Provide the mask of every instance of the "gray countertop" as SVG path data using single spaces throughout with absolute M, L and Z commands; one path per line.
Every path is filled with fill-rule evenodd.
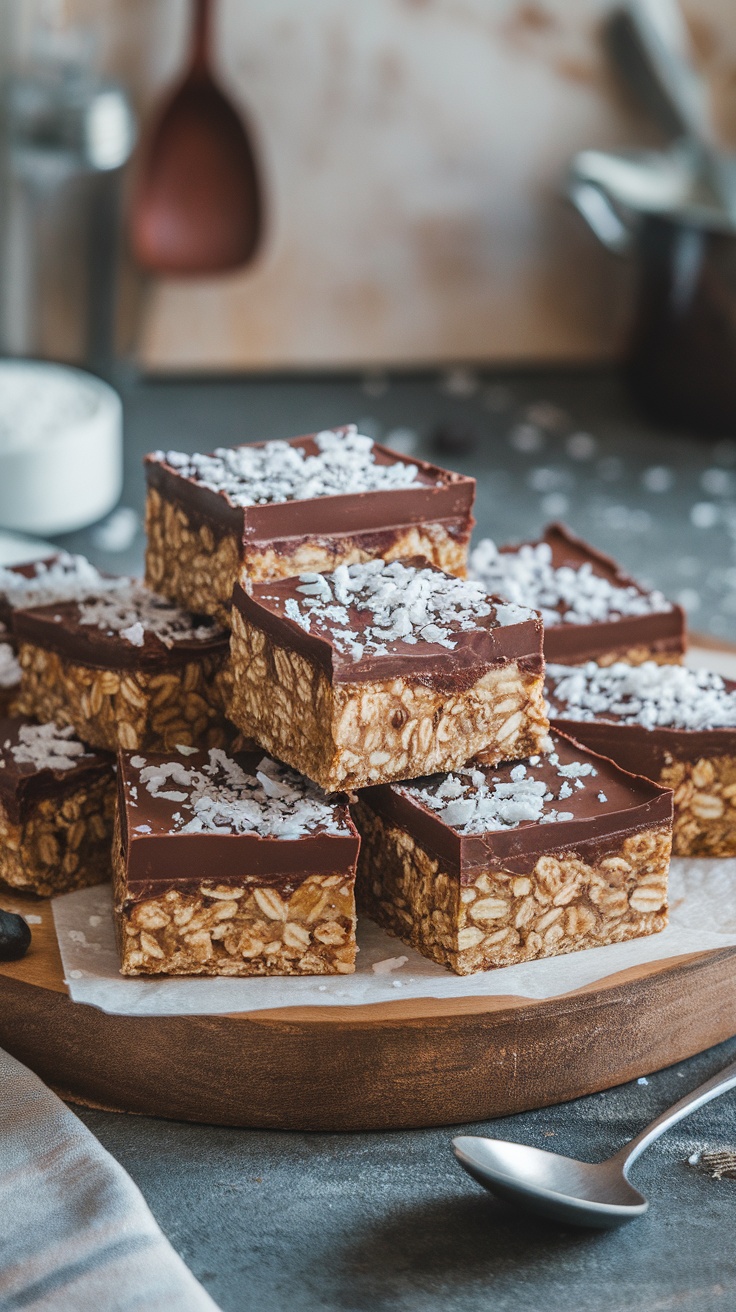
M 450 1130 L 338 1135 L 265 1132 L 186 1125 L 80 1109 L 80 1116 L 136 1180 L 168 1237 L 225 1312 L 243 1309 L 354 1312 L 506 1312 L 610 1312 L 730 1309 L 736 1305 L 736 1253 L 731 1238 L 736 1210 L 736 1181 L 714 1180 L 686 1164 L 695 1149 L 736 1145 L 736 1100 L 728 1096 L 697 1113 L 656 1144 L 634 1169 L 632 1182 L 652 1200 L 648 1215 L 616 1233 L 585 1234 L 512 1216 L 459 1171 L 449 1151 Z M 562 518 L 638 575 L 684 603 L 696 628 L 736 639 L 736 441 L 713 442 L 655 432 L 633 416 L 612 375 L 585 373 L 478 376 L 459 371 L 441 376 L 130 382 L 126 385 L 126 505 L 140 512 L 144 500 L 140 455 L 155 447 L 209 450 L 218 444 L 285 436 L 348 421 L 407 452 L 425 454 L 478 477 L 477 531 L 503 541 L 529 536 L 551 518 Z M 476 1130 L 594 1159 L 609 1154 L 663 1108 L 736 1055 L 736 1040 L 675 1068 L 572 1104 L 487 1123 Z M 141 567 L 142 531 L 119 552 L 104 551 L 94 530 L 58 540 L 114 571 Z

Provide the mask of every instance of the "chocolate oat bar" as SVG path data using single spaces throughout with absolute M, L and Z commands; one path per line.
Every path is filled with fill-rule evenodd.
M 682 608 L 669 602 L 660 592 L 647 590 L 625 573 L 611 558 L 593 548 L 561 524 L 551 524 L 540 541 L 498 548 L 488 539 L 481 541 L 471 553 L 470 573 L 490 591 L 515 603 L 539 609 L 545 622 L 544 651 L 547 661 L 576 665 L 592 659 L 603 665 L 622 660 L 634 665 L 650 659 L 662 663 L 680 663 L 685 649 L 685 618 Z
M 14 633 L 14 614 L 17 609 L 35 605 L 49 604 L 80 595 L 84 589 L 100 590 L 107 589 L 113 590 L 125 581 L 102 575 L 85 557 L 64 552 L 60 552 L 46 559 L 10 566 L 0 566 L 0 715 L 7 715 L 14 709 L 21 682 L 21 671 L 17 659 L 17 644 Z
M 543 749 L 548 725 L 543 701 L 542 621 L 534 611 L 493 601 L 480 585 L 448 575 L 422 562 L 375 561 L 340 567 L 331 574 L 307 573 L 291 579 L 234 588 L 231 655 L 233 690 L 228 715 L 242 732 L 328 790 L 357 787 L 457 767 L 483 750 L 491 760 L 515 758 Z
M 359 840 L 345 800 L 326 797 L 305 779 L 258 752 L 227 756 L 221 749 L 144 756 L 121 752 L 119 759 L 118 821 L 113 847 L 115 917 L 123 974 L 268 975 L 317 975 L 353 973 L 356 953 L 354 886 Z
M 47 896 L 98 883 L 110 877 L 110 852 L 115 796 L 115 787 L 112 756 L 87 749 L 75 736 L 72 727 L 60 728 L 53 724 L 35 724 L 19 716 L 0 720 L 0 883 L 13 889 Z
M 223 712 L 221 678 L 228 656 L 229 634 L 209 618 L 192 616 L 131 579 L 113 592 L 86 593 L 83 600 L 74 599 L 14 612 L 13 624 L 23 678 L 17 705 L 25 715 L 72 726 L 85 743 L 107 749 L 167 749 L 176 744 L 221 745 L 230 737 Z
M 148 543 L 146 577 L 151 587 L 190 609 L 227 619 L 234 582 L 288 577 L 379 557 L 389 559 L 420 554 L 449 573 L 465 576 L 476 480 L 413 458 L 401 456 L 363 436 L 351 425 L 282 441 L 216 449 L 211 455 L 157 452 L 146 458 Z
M 647 663 L 637 667 L 618 664 L 603 669 L 591 662 L 582 667 L 547 666 L 547 694 L 553 723 L 594 750 L 614 759 L 619 765 L 674 789 L 673 851 L 680 856 L 736 856 L 736 683 L 709 672 Z
M 667 883 L 672 833 L 672 793 L 599 757 L 557 732 L 552 732 L 553 753 L 494 768 L 471 765 L 448 774 L 364 790 L 352 810 L 361 838 L 357 892 L 359 909 L 422 954 L 461 975 L 660 932 L 667 923 Z

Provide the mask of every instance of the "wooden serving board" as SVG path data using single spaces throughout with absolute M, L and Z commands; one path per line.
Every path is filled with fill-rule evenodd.
M 303 1007 L 225 1016 L 125 1017 L 71 1002 L 66 989 L 49 902 L 0 895 L 0 906 L 41 916 L 28 956 L 18 963 L 0 964 L 0 1044 L 70 1100 L 117 1110 L 193 1121 L 264 1128 L 339 1131 L 417 1127 L 477 1121 L 570 1100 L 644 1075 L 690 1056 L 736 1034 L 736 946 L 634 967 L 567 995 L 541 1001 L 509 997 L 399 1000 L 382 1005 Z M 735 648 L 717 644 L 724 654 Z
M 266 1128 L 343 1131 L 413 1127 L 476 1121 L 571 1099 L 644 1075 L 704 1049 L 736 1033 L 736 947 L 671 959 L 628 970 L 569 995 L 541 1001 L 510 997 L 406 1000 L 371 1006 L 304 1007 L 229 1016 L 195 1017 L 125 1017 L 72 1002 L 66 991 L 49 902 L 0 896 L 0 906 L 42 916 L 42 925 L 33 925 L 33 944 L 24 961 L 0 965 L 0 1044 L 70 1100 L 112 1109 L 193 1121 Z

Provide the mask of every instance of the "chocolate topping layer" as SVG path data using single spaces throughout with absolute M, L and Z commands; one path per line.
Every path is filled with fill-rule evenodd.
M 127 902 L 136 902 L 158 897 L 170 890 L 195 893 L 204 885 L 242 887 L 246 881 L 291 891 L 311 874 L 353 873 L 360 843 L 346 803 L 341 797 L 330 798 L 292 772 L 265 758 L 267 766 L 301 788 L 306 798 L 315 800 L 326 819 L 311 823 L 299 837 L 262 836 L 256 832 L 222 832 L 224 821 L 217 826 L 221 831 L 182 832 L 182 827 L 196 815 L 189 802 L 181 799 L 190 790 L 175 778 L 152 794 L 145 781 L 147 768 L 166 766 L 177 760 L 186 771 L 204 771 L 213 754 L 198 750 L 185 753 L 152 754 L 120 753 L 118 767 L 119 816 L 126 867 Z M 264 753 L 260 751 L 234 754 L 231 759 L 256 783 L 256 772 L 263 767 Z M 178 793 L 178 798 L 163 796 L 162 792 Z M 273 786 L 278 804 L 278 782 Z
M 343 648 L 345 627 L 361 640 L 367 629 L 376 626 L 373 612 L 348 605 L 343 608 L 349 617 L 347 626 L 329 623 L 318 616 L 310 616 L 310 632 L 287 613 L 297 607 L 306 612 L 302 580 L 314 577 L 308 575 L 253 585 L 248 592 L 239 584 L 234 587 L 233 604 L 247 621 L 267 634 L 276 645 L 299 652 L 323 670 L 332 683 L 355 683 L 400 678 L 434 687 L 460 690 L 473 685 L 489 668 L 514 660 L 527 672 L 543 672 L 541 618 L 533 611 L 516 623 L 500 623 L 497 611 L 504 605 L 489 597 L 489 615 L 477 615 L 474 628 L 464 629 L 456 622 L 448 622 L 453 648 L 420 637 L 410 644 L 397 637 L 383 642 L 384 651 L 372 651 L 369 646 L 357 660 Z M 449 578 L 421 559 L 391 563 L 430 571 L 440 579 Z
M 22 746 L 23 736 L 21 731 L 25 726 L 37 731 L 35 722 L 24 717 L 12 717 L 0 720 L 0 802 L 12 823 L 24 822 L 30 808 L 44 797 L 56 797 L 61 798 L 104 775 L 112 775 L 113 758 L 111 754 L 86 748 L 73 758 L 71 768 L 61 769 L 45 768 L 28 761 L 17 762 L 13 750 Z M 79 742 L 66 730 L 63 741 Z
M 52 651 L 75 663 L 106 669 L 138 669 L 149 670 L 170 668 L 211 653 L 226 655 L 230 636 L 209 618 L 191 616 L 161 599 L 161 615 L 180 614 L 182 618 L 182 635 L 168 645 L 147 627 L 134 634 L 135 642 L 118 630 L 101 628 L 96 623 L 82 623 L 83 605 L 77 601 L 70 601 L 14 612 L 14 632 L 18 642 L 27 642 Z M 91 602 L 109 599 L 103 594 L 103 598 L 91 598 Z
M 425 788 L 435 792 L 448 777 L 442 775 L 405 784 L 382 785 L 361 791 L 361 801 L 415 838 L 421 846 L 439 858 L 445 866 L 460 872 L 461 882 L 471 882 L 479 868 L 499 865 L 518 873 L 532 870 L 540 855 L 565 850 L 602 850 L 619 845 L 624 835 L 646 826 L 671 822 L 673 806 L 672 792 L 618 767 L 611 760 L 593 754 L 571 738 L 556 731 L 552 733 L 553 754 L 538 758 L 538 763 L 524 762 L 529 776 L 544 781 L 552 797 L 547 807 L 558 813 L 572 813 L 573 819 L 550 822 L 521 820 L 515 827 L 492 829 L 482 833 L 465 833 L 445 821 L 438 812 L 422 802 L 416 791 Z M 558 796 L 566 776 L 560 776 L 555 754 L 563 767 L 577 763 L 591 764 L 597 774 L 582 776 L 583 788 L 575 787 L 575 775 L 567 781 L 573 785 L 569 795 Z M 481 771 L 490 787 L 494 781 L 508 785 L 519 762 L 496 767 L 469 767 Z
M 475 480 L 414 458 L 401 455 L 375 443 L 372 450 L 378 465 L 402 464 L 413 466 L 417 472 L 415 482 L 407 487 L 240 507 L 233 504 L 227 495 L 202 486 L 193 478 L 183 476 L 163 459 L 150 455 L 145 458 L 146 481 L 168 501 L 180 504 L 193 523 L 206 522 L 217 534 L 234 533 L 245 543 L 267 543 L 281 539 L 358 534 L 406 525 L 462 519 L 472 528 L 472 510 L 475 494 Z M 290 439 L 289 445 L 300 448 L 308 455 L 316 455 L 315 433 Z M 261 449 L 266 443 L 251 444 Z M 348 427 L 334 431 L 344 433 Z
M 669 609 L 636 616 L 622 616 L 618 618 L 583 624 L 566 623 L 545 625 L 544 652 L 547 662 L 576 663 L 615 651 L 623 655 L 629 650 L 643 646 L 655 653 L 683 652 L 685 648 L 685 617 L 682 608 L 668 603 Z M 551 548 L 553 569 L 568 566 L 577 569 L 587 563 L 594 574 L 618 588 L 633 588 L 641 597 L 650 595 L 637 581 L 623 571 L 612 558 L 592 547 L 562 524 L 554 523 L 546 528 L 542 538 L 535 542 L 501 547 L 501 554 L 515 553 L 524 545 L 536 546 L 541 540 Z

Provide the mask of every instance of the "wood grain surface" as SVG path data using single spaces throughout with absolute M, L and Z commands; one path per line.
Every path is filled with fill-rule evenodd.
M 124 1017 L 72 1002 L 65 987 L 49 902 L 9 896 L 0 898 L 0 906 L 40 915 L 43 923 L 33 926 L 33 945 L 24 961 L 0 965 L 0 1044 L 69 1099 L 111 1109 L 216 1124 L 287 1129 L 348 1131 L 467 1123 L 572 1099 L 645 1074 L 693 1054 L 736 1033 L 736 946 L 630 969 L 563 997 L 540 1001 L 512 997 L 408 1000 L 362 1007 L 295 1008 L 233 1016 L 193 1017 Z

